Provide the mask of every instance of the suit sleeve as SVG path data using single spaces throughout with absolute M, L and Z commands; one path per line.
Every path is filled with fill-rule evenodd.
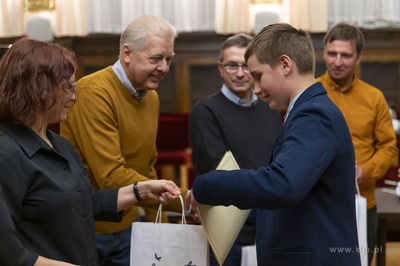
M 312 109 L 311 111 L 303 110 L 296 113 L 291 122 L 287 124 L 286 134 L 283 139 L 279 137 L 276 145 L 281 147 L 280 152 L 275 157 L 270 165 L 256 170 L 215 171 L 197 177 L 194 183 L 193 190 L 195 198 L 199 203 L 211 205 L 234 205 L 242 209 L 257 208 L 270 209 L 289 208 L 304 198 L 321 177 L 334 157 L 337 144 L 335 133 L 334 124 L 328 114 L 321 110 Z
M 193 161 L 199 175 L 200 174 L 207 173 L 215 169 L 225 153 L 227 148 L 226 147 L 225 141 L 221 133 L 220 126 L 216 117 L 212 110 L 207 106 L 199 102 L 193 108 L 190 113 L 190 135 L 193 151 Z

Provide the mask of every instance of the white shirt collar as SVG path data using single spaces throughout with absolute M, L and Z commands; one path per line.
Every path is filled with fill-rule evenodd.
M 251 100 L 249 105 L 246 104 L 246 100 L 242 98 L 241 98 L 234 94 L 227 88 L 225 84 L 223 84 L 221 91 L 224 95 L 226 97 L 231 101 L 236 104 L 242 106 L 252 106 L 256 104 L 258 100 L 258 98 L 254 93 L 252 90 Z
M 290 113 L 293 108 L 294 105 L 297 100 L 304 91 L 300 92 L 297 96 L 296 95 L 290 103 L 288 107 L 287 111 L 284 117 L 284 120 L 285 122 Z
M 140 99 L 144 97 L 146 95 L 147 91 L 143 90 L 141 91 L 137 91 L 133 86 L 127 77 L 125 73 L 121 63 L 119 59 L 113 66 L 112 68 L 114 72 L 117 76 L 121 82 L 127 89 L 131 94 L 132 95 L 138 99 Z

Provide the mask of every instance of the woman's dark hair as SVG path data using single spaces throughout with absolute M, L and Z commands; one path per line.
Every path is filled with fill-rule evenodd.
M 40 119 L 45 118 L 49 109 L 64 97 L 66 93 L 74 93 L 74 89 L 70 81 L 70 77 L 74 74 L 76 67 L 76 60 L 73 52 L 57 44 L 49 43 L 25 37 L 15 42 L 8 50 L 0 62 L 0 120 L 7 121 L 14 124 L 23 124 L 30 126 Z

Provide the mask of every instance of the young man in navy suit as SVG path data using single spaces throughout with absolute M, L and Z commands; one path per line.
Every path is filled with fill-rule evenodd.
M 288 108 L 283 127 L 275 144 L 270 164 L 257 170 L 214 171 L 198 176 L 193 185 L 192 207 L 196 207 L 197 203 L 212 205 L 234 205 L 242 209 L 257 208 L 257 230 L 256 241 L 258 265 L 320 265 L 329 266 L 350 265 L 355 266 L 360 265 L 355 213 L 355 159 L 353 145 L 346 122 L 341 112 L 329 98 L 321 83 L 315 83 L 314 76 L 315 57 L 310 35 L 283 22 L 267 26 L 255 36 L 246 50 L 245 57 L 255 84 L 254 92 L 267 101 L 272 109 L 278 110 Z

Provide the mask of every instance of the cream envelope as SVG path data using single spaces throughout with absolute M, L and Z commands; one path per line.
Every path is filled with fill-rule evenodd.
M 251 210 L 241 210 L 232 205 L 228 206 L 212 206 L 199 204 L 197 208 L 204 229 L 207 235 L 208 240 L 219 265 L 222 265 L 226 258 L 231 248 L 246 220 Z M 239 168 L 233 154 L 229 151 L 227 151 L 221 160 L 216 170 L 238 170 Z

